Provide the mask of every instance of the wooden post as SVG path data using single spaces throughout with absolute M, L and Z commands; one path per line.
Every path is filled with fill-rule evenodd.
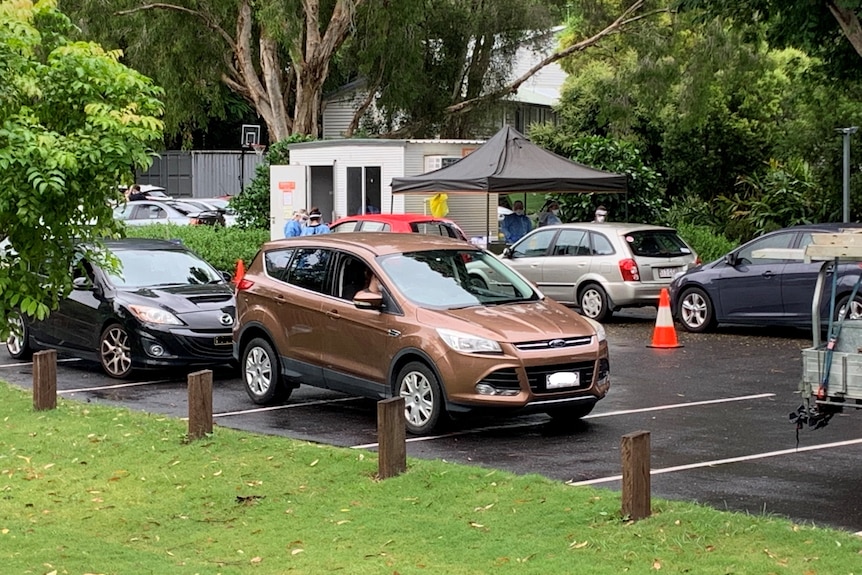
M 34 409 L 38 411 L 55 409 L 57 401 L 57 351 L 52 349 L 37 352 L 33 354 L 33 401 Z
M 651 515 L 650 494 L 650 434 L 646 430 L 623 435 L 621 443 L 622 477 L 622 515 L 636 521 Z
M 381 480 L 398 475 L 406 470 L 406 445 L 405 404 L 404 398 L 399 396 L 379 401 L 377 405 L 378 439 L 378 460 L 379 468 L 378 475 Z
M 188 427 L 188 440 L 200 439 L 213 431 L 212 399 L 212 392 L 213 372 L 208 369 L 188 374 L 188 408 L 189 412 Z

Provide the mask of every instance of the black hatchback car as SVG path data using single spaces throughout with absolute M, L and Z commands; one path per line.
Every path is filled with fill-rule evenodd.
M 754 252 L 763 249 L 801 249 L 812 243 L 812 233 L 836 233 L 842 229 L 862 228 L 861 224 L 845 223 L 824 223 L 789 227 L 765 234 L 748 242 L 715 261 L 694 268 L 674 278 L 669 288 L 671 306 L 674 316 L 688 332 L 702 332 L 710 330 L 718 324 L 759 325 L 781 325 L 811 328 L 812 304 L 817 276 L 822 264 L 818 261 L 806 263 L 800 259 L 754 258 Z M 858 264 L 840 264 L 836 295 L 836 316 L 845 311 L 860 271 Z M 862 317 L 862 294 L 858 294 L 849 307 L 851 318 Z M 821 302 L 820 316 L 826 324 L 829 317 L 829 297 Z
M 73 290 L 44 321 L 33 321 L 23 315 L 15 317 L 7 344 L 8 353 L 15 359 L 28 357 L 34 350 L 52 348 L 64 354 L 98 361 L 109 376 L 124 379 L 135 369 L 180 366 L 204 366 L 231 362 L 232 332 L 235 319 L 235 300 L 229 274 L 221 273 L 182 244 L 169 241 L 142 239 L 105 240 L 104 245 L 119 260 L 116 270 L 104 269 L 82 258 L 73 267 Z

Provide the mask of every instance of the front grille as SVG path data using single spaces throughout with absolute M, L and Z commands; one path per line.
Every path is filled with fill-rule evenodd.
M 520 386 L 517 373 L 515 368 L 506 368 L 495 371 L 491 373 L 479 382 L 481 384 L 486 384 L 492 386 L 497 389 L 520 389 Z
M 215 336 L 192 337 L 176 335 L 176 340 L 183 348 L 186 354 L 191 356 L 198 357 L 201 359 L 228 360 L 232 359 L 232 345 L 214 345 Z M 224 335 L 223 330 L 220 335 Z
M 558 338 L 554 339 L 517 343 L 513 345 L 518 349 L 525 351 L 541 351 L 545 350 L 581 346 L 590 344 L 592 340 L 592 336 L 584 336 L 580 337 Z
M 585 389 L 591 386 L 595 368 L 595 363 L 591 361 L 555 365 L 535 366 L 526 368 L 527 375 L 532 392 L 537 394 L 550 393 L 558 393 L 562 391 L 569 391 L 573 389 Z M 555 389 L 549 390 L 545 387 L 548 375 L 558 372 L 579 372 L 579 386 L 574 388 Z

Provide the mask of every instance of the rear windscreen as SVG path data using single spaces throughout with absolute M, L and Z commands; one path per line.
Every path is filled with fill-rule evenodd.
M 692 254 L 691 250 L 678 235 L 675 231 L 659 231 L 645 230 L 626 234 L 624 238 L 635 256 L 654 257 L 674 257 Z

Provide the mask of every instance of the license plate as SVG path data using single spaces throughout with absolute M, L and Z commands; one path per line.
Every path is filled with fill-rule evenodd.
M 214 336 L 214 345 L 219 346 L 232 345 L 232 336 Z
M 674 267 L 672 268 L 659 268 L 658 273 L 659 278 L 671 278 L 682 269 L 678 267 Z
M 555 389 L 575 387 L 579 386 L 579 372 L 557 372 L 546 375 L 546 389 Z

